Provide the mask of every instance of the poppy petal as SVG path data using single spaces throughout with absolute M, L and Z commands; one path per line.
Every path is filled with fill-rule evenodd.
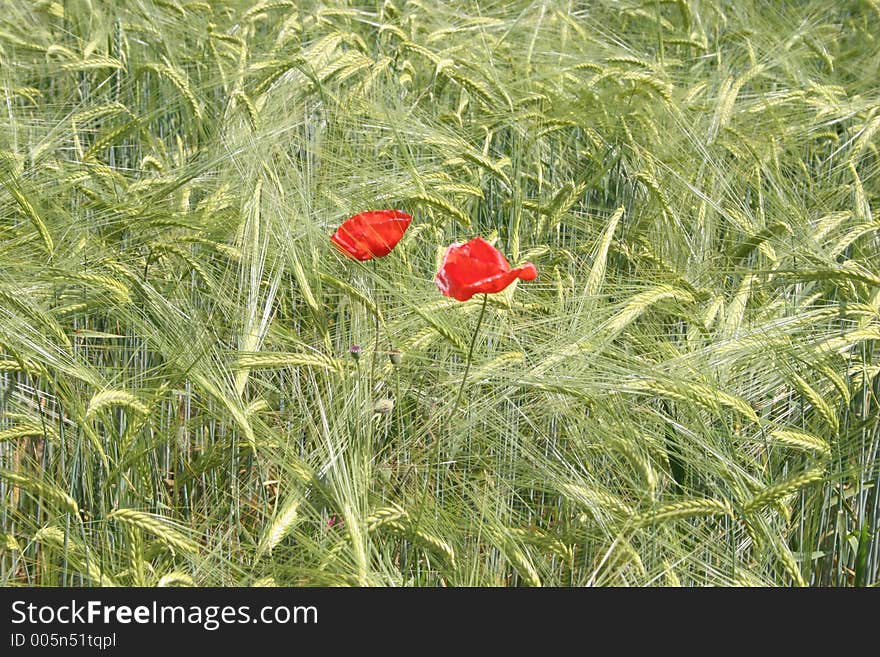
M 490 243 L 481 237 L 477 237 L 466 243 L 467 255 L 472 259 L 484 263 L 495 270 L 509 270 L 510 266 L 504 255 Z
M 435 279 L 436 284 L 443 294 L 464 302 L 477 293 L 496 293 L 503 290 L 518 278 L 525 280 L 534 280 L 538 272 L 532 263 L 526 263 L 517 269 L 512 269 L 503 254 L 482 238 L 478 237 L 466 243 L 453 243 L 447 250 Z
M 525 281 L 531 281 L 537 279 L 537 269 L 532 263 L 528 262 L 522 266 L 512 271 L 517 273 L 518 278 Z
M 493 247 L 480 238 L 476 238 L 470 242 L 462 244 L 458 243 L 452 245 L 447 251 L 442 268 L 446 270 L 451 278 L 461 283 L 473 283 L 492 276 L 501 271 L 509 270 L 506 260 L 500 261 L 492 252 L 483 250 L 483 245 L 494 251 Z M 476 250 L 473 243 L 478 239 L 483 244 L 476 244 Z
M 398 210 L 370 210 L 351 216 L 343 222 L 331 238 L 343 253 L 358 260 L 367 260 L 388 255 L 402 238 L 412 219 L 411 215 Z
M 400 240 L 411 222 L 411 217 L 397 211 L 384 211 L 380 212 L 364 213 L 370 216 L 363 217 L 361 223 L 364 234 L 364 240 L 368 245 L 370 252 L 376 257 L 382 257 L 388 254 Z
M 516 274 L 511 271 L 506 272 L 500 272 L 496 275 L 473 282 L 460 284 L 452 286 L 450 296 L 460 301 L 467 301 L 475 295 L 483 293 L 496 293 L 502 291 L 517 278 Z
M 333 243 L 344 253 L 350 257 L 361 261 L 368 260 L 373 256 L 370 253 L 360 246 L 358 240 L 353 240 L 348 231 L 341 227 L 330 238 Z

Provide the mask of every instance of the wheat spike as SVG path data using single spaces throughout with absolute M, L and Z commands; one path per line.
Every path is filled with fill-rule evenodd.
M 121 406 L 127 408 L 140 415 L 147 415 L 149 411 L 146 405 L 142 402 L 134 395 L 128 391 L 107 389 L 93 395 L 89 402 L 86 412 L 86 418 L 92 417 L 100 411 L 109 406 Z
M 623 216 L 625 211 L 625 207 L 619 207 L 612 215 L 609 219 L 608 224 L 599 243 L 587 281 L 584 290 L 584 296 L 594 296 L 598 294 L 601 288 L 605 275 L 608 250 L 618 223 Z
M 0 468 L 0 478 L 5 480 L 25 490 L 46 503 L 56 505 L 61 508 L 64 512 L 69 513 L 78 518 L 79 507 L 76 501 L 67 493 L 51 483 L 23 474 Z
M 341 361 L 323 356 L 319 354 L 307 353 L 279 352 L 264 353 L 255 354 L 242 354 L 233 364 L 234 369 L 245 370 L 288 367 L 314 367 L 340 373 L 343 369 Z
M 580 506 L 585 506 L 598 521 L 603 512 L 612 514 L 620 518 L 631 518 L 634 514 L 634 510 L 624 502 L 610 493 L 578 483 L 564 483 L 559 486 L 561 492 L 572 499 Z
M 171 548 L 187 554 L 195 555 L 199 553 L 198 543 L 185 535 L 179 530 L 173 527 L 168 519 L 158 515 L 130 508 L 120 508 L 109 513 L 107 517 L 119 521 L 153 535 L 164 544 Z
M 162 576 L 157 583 L 156 586 L 161 588 L 166 587 L 193 587 L 196 585 L 192 577 L 183 572 L 173 571 Z
M 754 513 L 796 492 L 802 488 L 823 478 L 824 474 L 822 469 L 813 469 L 806 472 L 792 476 L 778 483 L 768 486 L 743 504 L 743 508 L 746 513 Z
M 296 526 L 300 520 L 299 509 L 303 500 L 303 494 L 298 490 L 294 490 L 283 504 L 270 524 L 264 529 L 255 554 L 255 561 L 260 559 L 264 555 L 271 552 Z
M 708 516 L 732 516 L 732 508 L 728 502 L 710 498 L 703 498 L 670 503 L 638 515 L 633 521 L 635 526 L 642 527 L 671 520 Z
M 831 446 L 826 440 L 805 432 L 797 430 L 789 429 L 783 430 L 773 430 L 770 435 L 771 440 L 787 446 L 808 451 L 814 451 L 827 458 L 831 456 Z
M 63 552 L 69 561 L 94 584 L 109 587 L 116 587 L 117 583 L 102 571 L 97 562 L 101 562 L 100 555 L 90 550 L 75 536 L 68 534 L 56 527 L 48 526 L 39 530 L 34 537 L 37 542 Z
M 822 396 L 811 387 L 803 378 L 796 374 L 792 373 L 791 378 L 798 390 L 810 403 L 819 414 L 826 421 L 832 432 L 836 434 L 839 430 L 839 421 L 838 416 L 825 397 Z

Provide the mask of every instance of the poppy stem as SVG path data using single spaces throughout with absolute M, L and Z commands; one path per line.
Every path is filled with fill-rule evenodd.
M 477 338 L 484 316 L 487 304 L 488 294 L 483 294 L 483 301 L 477 324 L 471 340 L 467 357 L 465 370 L 454 402 L 451 408 L 445 424 L 449 423 L 456 412 L 463 393 L 468 376 L 471 367 L 473 354 Z
M 467 356 L 465 369 L 455 400 L 452 405 L 434 440 L 431 461 L 437 465 L 439 482 L 439 471 L 440 467 L 439 458 L 439 448 L 443 431 L 448 426 L 455 414 L 462 396 L 471 366 L 474 349 L 485 313 L 489 294 L 483 294 L 483 301 L 477 323 L 472 336 Z M 412 531 L 414 532 L 418 529 L 425 506 L 427 495 L 428 481 L 426 477 L 425 489 L 419 511 L 415 518 Z
M 372 395 L 375 387 L 375 375 L 376 361 L 380 345 L 380 316 L 379 295 L 375 284 L 373 285 L 374 319 L 375 317 L 374 330 L 375 334 L 374 341 L 374 346 L 371 357 L 370 378 L 370 395 Z M 374 276 L 376 267 L 375 260 L 372 263 L 374 270 Z

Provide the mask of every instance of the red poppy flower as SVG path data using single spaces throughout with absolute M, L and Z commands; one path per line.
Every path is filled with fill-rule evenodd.
M 412 221 L 412 216 L 398 210 L 387 209 L 363 212 L 352 216 L 343 222 L 330 239 L 344 254 L 357 260 L 364 261 L 388 255 L 397 244 Z
M 512 269 L 504 255 L 481 237 L 477 237 L 465 243 L 455 243 L 448 247 L 436 279 L 436 283 L 441 292 L 460 301 L 466 301 L 475 294 L 500 292 L 517 279 L 530 281 L 537 277 L 537 270 L 533 264 L 527 263 L 518 268 Z

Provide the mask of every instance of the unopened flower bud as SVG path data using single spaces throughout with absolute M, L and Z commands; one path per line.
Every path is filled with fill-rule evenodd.
M 398 366 L 401 364 L 402 358 L 401 352 L 398 350 L 392 350 L 389 354 L 389 358 L 391 362 L 394 366 Z
M 394 405 L 394 401 L 389 398 L 384 398 L 377 401 L 374 406 L 374 412 L 381 414 L 388 414 L 392 412 Z

